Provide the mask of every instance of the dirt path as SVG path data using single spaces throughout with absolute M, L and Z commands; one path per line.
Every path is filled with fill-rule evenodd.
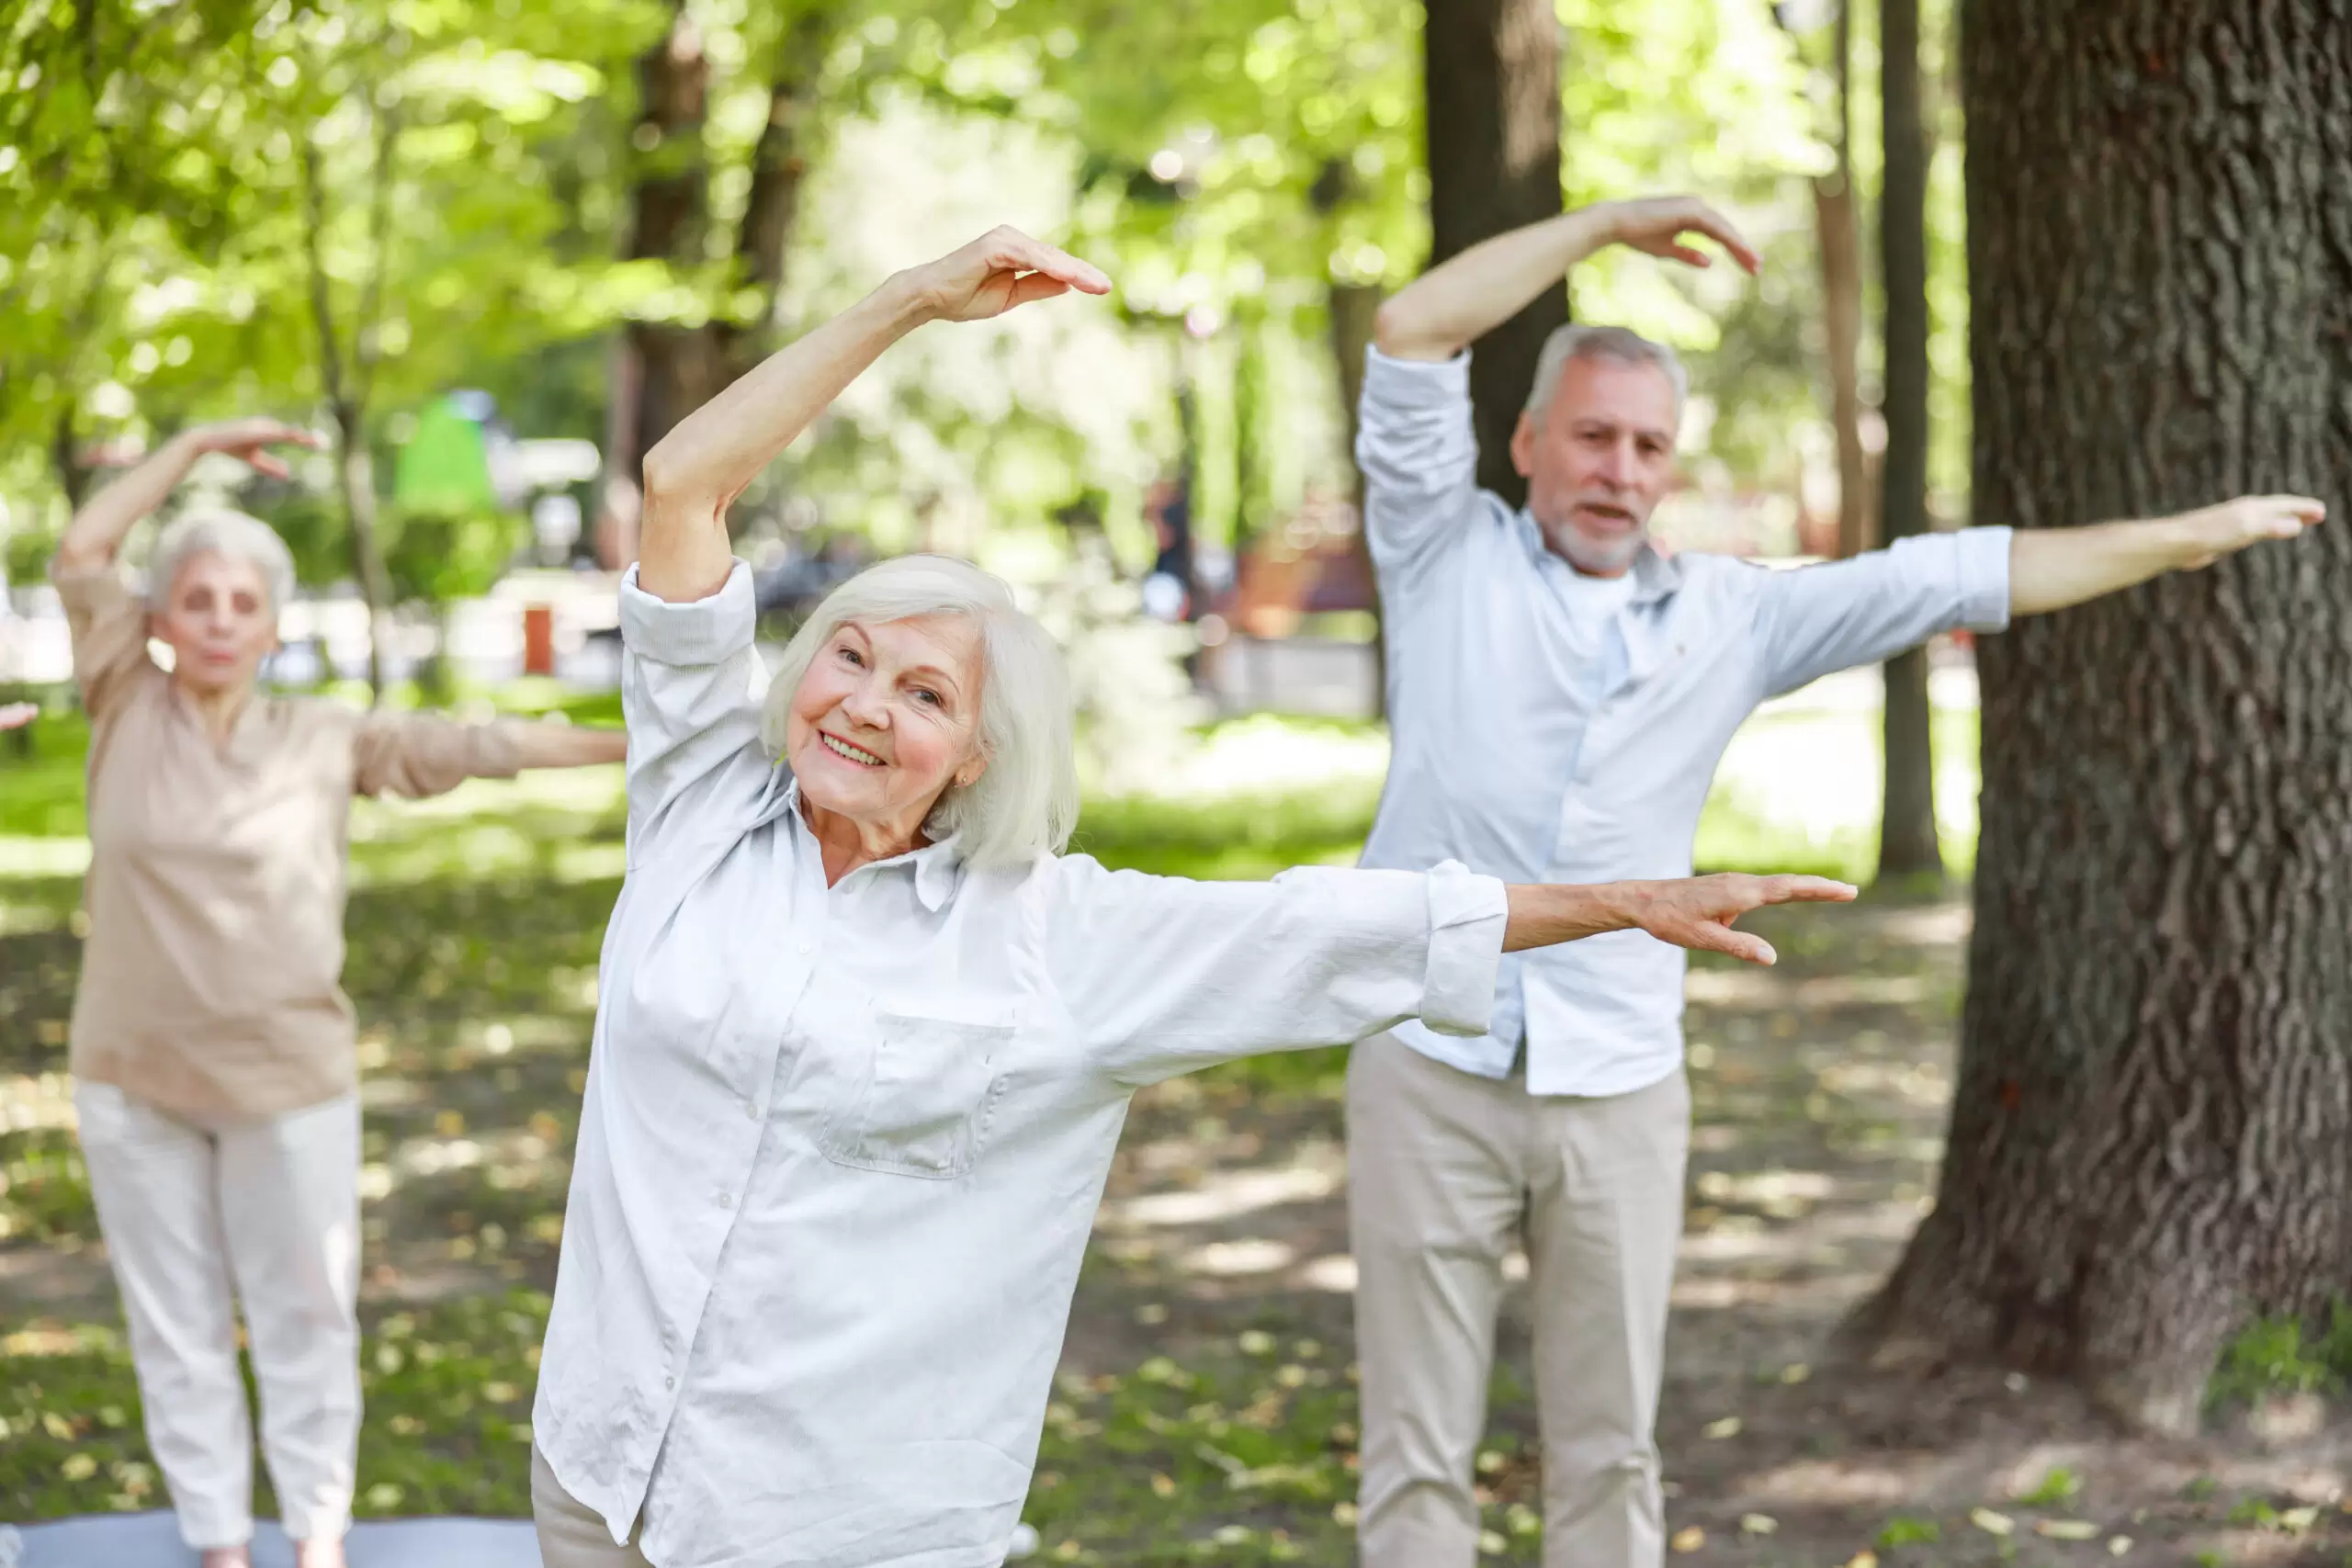
M 1758 923 L 1783 955 L 1771 972 L 1702 964 L 1689 986 L 1695 1145 L 1660 1427 L 1677 1560 L 1699 1563 L 1995 1562 L 2352 1563 L 2351 1427 L 2341 1421 L 2290 1436 L 2312 1411 L 2268 1411 L 2263 1436 L 2242 1416 L 2199 1443 L 2125 1442 L 2068 1392 L 1988 1371 L 1953 1371 L 1922 1383 L 1820 1365 L 1831 1329 L 1891 1266 L 1932 1193 L 1948 1102 L 1967 908 L 1950 902 L 1789 914 Z M 1209 1387 L 1238 1379 L 1227 1425 L 1246 1428 L 1243 1335 L 1343 1352 L 1351 1336 L 1337 1059 L 1163 1085 L 1138 1102 L 1107 1198 L 1065 1359 L 1071 1391 L 1168 1356 Z M 1485 1479 L 1494 1562 L 1538 1562 L 1532 1525 L 1540 1490 L 1521 1281 L 1508 1302 Z M 1238 1506 L 1227 1545 L 1250 1562 L 1287 1533 L 1311 1562 L 1345 1562 L 1344 1543 L 1287 1508 Z M 1341 1418 L 1321 1446 L 1347 1470 L 1353 1431 Z

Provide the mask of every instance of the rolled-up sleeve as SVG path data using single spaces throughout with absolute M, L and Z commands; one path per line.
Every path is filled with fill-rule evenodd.
M 623 709 L 628 733 L 628 855 L 632 865 L 677 822 L 694 821 L 729 828 L 761 795 L 773 765 L 759 743 L 760 718 L 769 677 L 754 644 L 757 607 L 749 567 L 737 558 L 723 587 L 698 602 L 673 603 L 641 591 L 632 566 L 620 585 Z
M 67 615 L 74 676 L 86 712 L 93 719 L 105 716 L 128 682 L 161 671 L 148 653 L 148 610 L 112 564 L 92 570 L 71 570 L 53 557 L 49 572 Z
M 1393 358 L 1369 347 L 1360 402 L 1356 456 L 1365 481 L 1364 521 L 1368 543 L 1385 585 L 1408 586 L 1458 541 L 1475 505 L 1477 451 L 1469 384 L 1468 352 L 1443 362 L 1425 362 Z
M 1791 691 L 1833 671 L 1884 660 L 1940 632 L 1964 626 L 1978 631 L 2000 631 L 2008 624 L 2010 529 L 1983 527 L 1902 539 L 1888 549 L 1865 553 L 1849 560 L 1764 574 L 1759 589 L 1763 600 L 1755 622 L 1770 693 Z
M 1211 883 L 1108 871 L 1085 856 L 1058 861 L 1047 942 L 1052 980 L 1091 1058 L 1112 1078 L 1135 1086 L 1244 1055 L 1355 1042 L 1413 1017 L 1443 1032 L 1476 1037 L 1487 1030 L 1506 917 L 1503 885 L 1449 863 L 1430 873 L 1309 868 L 1286 873 L 1267 883 Z
M 446 793 L 472 777 L 512 778 L 519 770 L 519 757 L 514 736 L 505 722 L 467 723 L 433 716 L 371 714 L 361 719 L 354 741 L 354 793 L 368 795 L 388 793 L 414 798 Z

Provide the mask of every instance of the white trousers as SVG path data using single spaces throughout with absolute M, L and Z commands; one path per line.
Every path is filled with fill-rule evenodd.
M 242 1305 L 260 1399 L 262 1447 L 289 1537 L 340 1538 L 348 1527 L 360 1415 L 357 1325 L 359 1107 L 350 1095 L 280 1116 L 198 1124 L 167 1113 L 107 1084 L 81 1083 L 74 1089 L 81 1142 L 109 1260 L 122 1295 L 149 1443 L 173 1498 L 184 1540 L 198 1551 L 241 1545 L 253 1534 L 252 1428 L 239 1368 L 236 1311 Z
M 1347 1077 L 1351 1236 L 1359 1272 L 1356 1309 L 1362 1411 L 1359 1546 L 1362 1568 L 1472 1568 L 1480 1524 L 1473 1466 L 1483 1432 L 1506 1254 L 1521 1240 L 1527 1252 L 1542 1455 L 1546 1568 L 1657 1568 L 1664 1554 L 1659 1461 L 1653 1437 L 1669 1299 L 1682 1216 L 1690 1097 L 1682 1073 L 1629 1095 L 1595 1099 L 1530 1096 L 1521 1078 L 1498 1081 L 1458 1071 L 1383 1034 L 1356 1046 Z

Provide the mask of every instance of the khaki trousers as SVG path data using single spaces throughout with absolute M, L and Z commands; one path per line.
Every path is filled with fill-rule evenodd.
M 532 1455 L 531 1492 L 533 1515 L 543 1568 L 651 1568 L 636 1543 L 634 1529 L 630 1545 L 616 1545 L 602 1517 L 567 1494 L 536 1444 Z
M 1522 1239 L 1531 1268 L 1530 1299 L 1543 1459 L 1546 1568 L 1655 1568 L 1664 1554 L 1658 1455 L 1653 1438 L 1668 1303 L 1682 1215 L 1690 1096 L 1682 1072 L 1630 1095 L 1598 1099 L 1530 1096 L 1521 1077 L 1494 1081 L 1445 1066 L 1384 1033 L 1356 1047 L 1347 1077 L 1351 1237 L 1359 1272 L 1356 1314 L 1363 1403 L 1359 1539 L 1363 1568 L 1472 1568 L 1479 1529 L 1473 1465 L 1484 1427 L 1505 1255 Z

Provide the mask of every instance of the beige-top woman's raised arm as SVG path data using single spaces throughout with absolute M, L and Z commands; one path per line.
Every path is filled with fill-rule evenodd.
M 727 554 L 726 503 L 885 346 L 919 322 L 973 319 L 1108 281 L 1062 252 L 1003 229 L 936 262 L 902 273 L 688 417 L 647 459 L 644 559 L 622 588 L 623 702 L 630 732 L 628 869 L 604 947 L 598 1018 L 535 1416 L 534 1506 L 548 1568 L 787 1561 L 811 1568 L 1001 1563 L 1029 1483 L 1054 1364 L 1089 1228 L 1132 1093 L 1141 1084 L 1247 1054 L 1353 1042 L 1410 1018 L 1472 1035 L 1487 1029 L 1501 952 L 1627 929 L 1769 962 L 1770 950 L 1730 923 L 1759 904 L 1852 895 L 1818 878 L 1722 877 L 1589 887 L 1508 887 L 1449 863 L 1429 873 L 1308 868 L 1256 885 L 1145 876 L 1063 853 L 1078 808 L 1069 694 L 1057 650 L 1004 583 L 964 562 L 922 555 L 880 563 L 834 591 L 769 667 L 757 649 L 749 569 Z
M 471 777 L 623 759 L 622 733 L 359 711 L 328 699 L 272 695 L 255 683 L 295 579 L 287 546 L 259 520 L 221 509 L 184 513 L 157 537 L 141 595 L 116 570 L 121 543 L 205 455 L 224 453 L 277 478 L 288 472 L 272 446 L 318 445 L 300 429 L 257 418 L 186 430 L 85 504 L 67 528 L 50 569 L 69 616 L 75 679 L 90 720 L 88 936 L 69 1037 L 79 1130 L 109 1262 L 122 1292 L 147 1431 L 187 1540 L 210 1568 L 241 1568 L 251 1532 L 251 1427 L 237 1353 L 240 1304 L 261 1392 L 263 1450 L 303 1568 L 338 1568 L 353 1492 L 357 1434 L 358 1114 L 352 1008 L 341 990 L 346 810 L 353 795 L 441 793 Z M 168 668 L 150 655 L 151 641 L 171 650 Z

